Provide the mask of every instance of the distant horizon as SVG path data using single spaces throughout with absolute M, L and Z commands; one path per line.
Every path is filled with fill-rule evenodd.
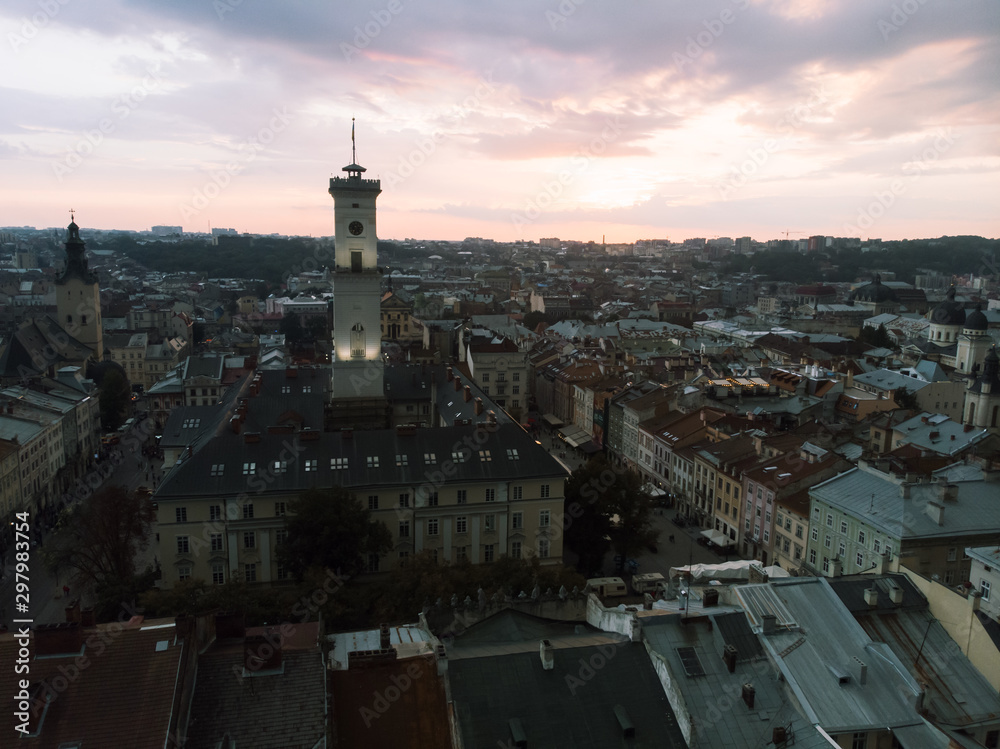
M 566 237 L 540 237 L 533 239 L 499 240 L 488 236 L 468 235 L 459 239 L 416 237 L 398 238 L 378 236 L 378 241 L 405 242 L 459 242 L 476 238 L 501 244 L 521 242 L 531 242 L 536 244 L 543 239 L 558 239 L 563 242 L 585 244 L 592 243 L 601 245 L 601 240 L 577 239 Z M 928 241 L 938 239 L 964 237 L 975 237 L 992 241 L 1000 238 L 964 233 L 932 236 L 893 238 L 888 237 L 860 236 L 862 242 L 874 240 L 886 242 L 911 241 Z M 334 233 L 321 235 L 300 234 L 272 231 L 245 232 L 237 229 L 238 235 L 254 235 L 265 236 L 276 235 L 315 239 L 334 238 Z M 674 244 L 680 244 L 701 237 L 693 235 L 680 239 L 672 239 L 668 237 L 644 237 L 630 241 L 602 242 L 608 245 L 633 244 L 642 241 L 668 241 Z M 78 221 L 81 233 L 85 234 L 89 231 L 112 232 L 118 231 L 137 232 L 151 232 L 152 228 L 137 229 L 117 227 L 113 228 L 105 228 L 89 226 Z M 27 224 L 0 226 L 0 230 L 22 229 L 27 227 L 37 231 L 64 231 L 69 222 L 64 226 L 50 226 L 40 227 Z M 794 237 L 787 237 L 789 241 L 807 240 L 811 236 L 821 236 L 837 239 L 847 239 L 860 238 L 840 235 L 801 234 Z M 785 241 L 785 236 L 759 238 L 749 234 L 752 242 Z M 183 234 L 209 234 L 211 231 L 189 230 L 185 228 Z M 706 242 L 716 239 L 724 238 L 729 235 L 705 236 Z M 735 240 L 748 235 L 743 234 L 728 237 Z M 236 229 L 236 227 L 218 226 L 214 229 Z M 176 226 L 173 224 L 156 224 L 152 226 Z
M 383 184 L 377 227 L 385 237 L 487 237 L 503 242 L 582 236 L 617 244 L 648 238 L 809 235 L 875 237 L 1000 236 L 1000 90 L 995 79 L 1000 57 L 1000 19 L 994 4 L 979 1 L 838 3 L 833 0 L 665 0 L 661 4 L 440 0 L 429 7 L 400 0 L 361 0 L 346 7 L 239 0 L 192 3 L 99 2 L 0 7 L 0 81 L 6 105 L 0 116 L 0 158 L 5 166 L 0 205 L 27 224 L 50 226 L 58 214 L 76 207 L 84 225 L 142 227 L 163 224 L 205 233 L 211 223 L 249 233 L 322 237 L 333 233 L 333 205 L 327 181 L 354 159 Z

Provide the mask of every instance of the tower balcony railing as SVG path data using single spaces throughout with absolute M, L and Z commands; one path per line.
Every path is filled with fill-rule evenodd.
M 380 179 L 370 179 L 352 176 L 350 177 L 331 177 L 330 182 L 331 188 L 336 187 L 342 188 L 345 187 L 371 187 L 380 188 Z

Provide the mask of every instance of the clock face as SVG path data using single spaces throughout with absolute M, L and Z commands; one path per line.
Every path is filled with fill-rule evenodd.
M 351 234 L 356 236 L 361 234 L 363 232 L 364 228 L 362 223 L 358 221 L 353 221 L 349 224 L 348 228 Z

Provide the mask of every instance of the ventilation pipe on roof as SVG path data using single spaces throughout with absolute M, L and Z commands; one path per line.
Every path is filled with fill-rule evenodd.
M 755 689 L 751 683 L 746 683 L 742 685 L 741 696 L 750 711 L 754 709 L 755 695 Z
M 622 738 L 634 738 L 635 734 L 635 728 L 624 706 L 620 705 L 615 705 L 613 709 L 617 720 L 622 732 Z
M 876 608 L 878 605 L 878 590 L 874 587 L 864 589 L 864 599 L 867 605 L 871 608 Z
M 554 658 L 553 649 L 551 643 L 547 638 L 540 641 L 539 652 L 543 670 L 549 671 L 554 670 Z

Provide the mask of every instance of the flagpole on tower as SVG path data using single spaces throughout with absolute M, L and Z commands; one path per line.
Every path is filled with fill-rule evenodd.
M 351 135 L 352 145 L 352 165 L 357 163 L 356 155 L 355 134 L 355 118 L 352 117 L 352 131 Z

